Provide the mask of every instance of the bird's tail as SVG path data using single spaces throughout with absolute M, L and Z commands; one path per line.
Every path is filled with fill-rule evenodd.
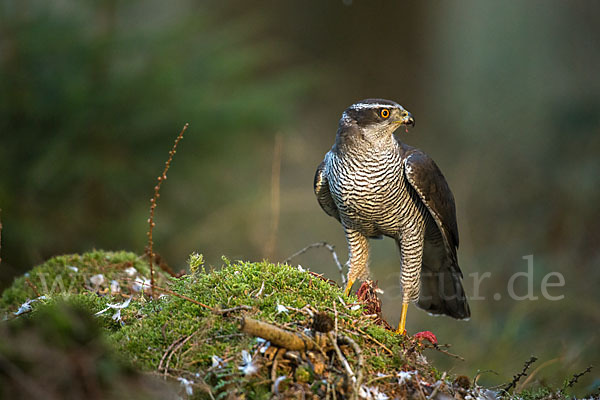
M 424 262 L 421 271 L 421 285 L 419 298 L 417 304 L 418 307 L 432 314 L 443 314 L 458 319 L 468 319 L 470 316 L 470 309 L 467 300 L 466 295 L 461 282 L 462 275 L 456 261 L 447 258 L 441 268 L 437 269 L 430 268 Z

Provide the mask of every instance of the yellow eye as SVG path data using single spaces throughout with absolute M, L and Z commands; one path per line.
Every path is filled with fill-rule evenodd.
M 380 116 L 385 119 L 387 119 L 389 117 L 390 113 L 389 109 L 385 108 L 384 108 L 380 110 Z

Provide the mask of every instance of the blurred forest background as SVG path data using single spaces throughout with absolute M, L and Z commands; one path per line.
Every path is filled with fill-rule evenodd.
M 413 114 L 417 125 L 400 139 L 424 150 L 438 162 L 456 196 L 461 241 L 459 255 L 468 294 L 474 295 L 475 275 L 492 274 L 480 284 L 470 323 L 431 317 L 413 308 L 408 315 L 408 331 L 431 330 L 466 362 L 432 353 L 439 365 L 473 377 L 480 370 L 494 370 L 481 375 L 480 384 L 507 383 L 532 353 L 548 364 L 535 376 L 556 384 L 594 362 L 598 368 L 585 379 L 586 388 L 600 384 L 600 187 L 600 3 L 589 1 L 508 1 L 412 2 L 299 0 L 283 2 L 251 1 L 7 1 L 0 4 L 0 204 L 3 227 L 0 272 L 0 289 L 10 284 L 13 276 L 54 255 L 98 248 L 144 251 L 150 196 L 173 140 L 185 122 L 191 123 L 163 187 L 156 215 L 155 248 L 174 269 L 182 269 L 190 252 L 202 252 L 210 265 L 221 266 L 221 254 L 231 259 L 280 261 L 312 242 L 326 241 L 335 245 L 341 259 L 346 260 L 345 240 L 339 224 L 321 211 L 312 192 L 313 171 L 333 143 L 338 119 L 345 107 L 366 97 L 395 99 Z M 391 323 L 397 322 L 399 257 L 392 240 L 373 242 L 372 273 L 384 291 L 384 310 Z M 526 255 L 533 255 L 533 288 L 538 300 L 512 300 L 507 293 L 508 281 L 514 273 L 527 271 Z M 293 261 L 341 281 L 328 251 L 318 248 Z M 565 295 L 560 301 L 545 300 L 539 288 L 548 272 L 560 272 L 566 286 L 549 288 L 551 296 Z M 519 277 L 515 290 L 519 295 L 527 292 L 527 282 Z

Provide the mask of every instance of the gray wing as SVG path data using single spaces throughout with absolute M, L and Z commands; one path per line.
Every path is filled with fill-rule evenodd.
M 443 235 L 444 240 L 450 249 L 455 251 L 459 244 L 459 238 L 456 217 L 455 203 L 453 195 L 441 171 L 431 158 L 417 149 L 413 149 L 407 153 L 404 159 L 405 166 L 404 171 L 407 180 L 417 193 L 429 211 Z
M 329 185 L 324 171 L 325 167 L 325 163 L 321 162 L 317 169 L 314 179 L 314 191 L 318 201 L 322 209 L 329 215 L 335 218 L 339 221 L 340 219 L 339 212 L 330 193 L 329 189 Z

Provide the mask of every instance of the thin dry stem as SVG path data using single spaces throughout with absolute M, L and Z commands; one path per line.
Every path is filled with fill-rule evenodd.
M 33 291 L 36 296 L 36 297 L 40 297 L 40 293 L 38 291 L 36 286 L 26 277 L 25 276 L 25 281 L 27 284 Z
M 2 209 L 0 209 L 0 265 L 2 261 L 1 252 L 1 246 L 2 248 L 1 243 L 2 245 L 1 238 L 2 230 L 1 213 Z
M 334 261 L 340 273 L 343 285 L 347 284 L 346 283 L 346 277 L 343 271 L 343 267 L 339 260 L 338 256 L 334 249 L 334 247 L 326 242 L 318 242 L 309 245 L 287 257 L 282 263 L 287 264 L 294 258 L 304 253 L 313 248 L 324 247 L 331 252 Z
M 159 192 L 162 184 L 167 178 L 167 173 L 176 151 L 177 146 L 179 142 L 183 137 L 183 135 L 189 126 L 189 123 L 186 123 L 175 140 L 172 148 L 169 153 L 169 157 L 165 164 L 165 167 L 162 173 L 157 179 L 157 183 L 154 188 L 154 194 L 150 202 L 150 216 L 148 220 L 149 228 L 147 233 L 148 239 L 148 245 L 146 250 L 149 260 L 152 289 L 152 297 L 154 297 L 154 270 L 153 263 L 155 255 L 153 251 L 153 229 L 155 225 L 154 220 L 154 215 L 158 200 L 160 196 Z
M 506 391 L 507 393 L 511 388 L 516 387 L 516 385 L 521 378 L 527 375 L 527 371 L 532 364 L 536 361 L 537 361 L 537 357 L 531 355 L 530 359 L 525 362 L 522 371 L 513 377 L 513 380 L 502 389 Z
M 266 242 L 264 252 L 267 259 L 273 258 L 276 246 L 277 236 L 280 218 L 280 176 L 281 170 L 282 148 L 283 141 L 280 132 L 275 137 L 273 153 L 271 181 L 271 224 L 269 237 Z

